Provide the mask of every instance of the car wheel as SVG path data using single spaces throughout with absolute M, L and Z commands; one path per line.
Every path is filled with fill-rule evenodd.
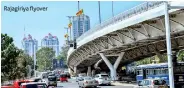
M 94 86 L 94 88 L 97 88 L 97 86 Z

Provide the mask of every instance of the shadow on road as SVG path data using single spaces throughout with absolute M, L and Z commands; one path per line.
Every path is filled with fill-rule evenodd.
M 112 85 L 107 85 L 103 84 L 98 86 L 116 86 L 111 84 Z

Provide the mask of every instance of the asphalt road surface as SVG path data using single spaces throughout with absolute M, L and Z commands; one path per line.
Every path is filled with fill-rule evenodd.
M 59 82 L 58 80 L 57 87 L 58 88 L 79 88 L 77 81 L 76 83 L 75 80 L 69 79 L 69 82 Z M 105 86 L 101 85 L 103 86 L 98 86 L 98 88 L 135 88 L 133 86 L 129 86 L 117 85 L 106 86 L 104 85 Z M 51 86 L 50 88 L 52 88 Z

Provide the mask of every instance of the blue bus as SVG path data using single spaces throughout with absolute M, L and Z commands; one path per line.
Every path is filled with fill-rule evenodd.
M 157 64 L 154 64 L 140 65 L 136 67 L 136 78 L 138 85 L 142 80 L 147 79 L 163 79 L 165 80 L 167 85 L 169 85 L 168 65 L 167 63 L 161 63 Z M 184 62 L 179 62 L 173 67 L 175 86 L 177 88 L 182 88 L 183 85 L 184 87 Z

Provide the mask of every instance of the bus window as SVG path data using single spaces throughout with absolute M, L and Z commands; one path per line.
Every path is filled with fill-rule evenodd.
M 137 70 L 137 75 L 142 75 L 143 74 L 142 70 Z
M 149 69 L 149 75 L 154 75 L 154 69 Z
M 149 75 L 150 69 L 147 69 L 146 71 L 146 75 Z
M 159 75 L 160 73 L 160 69 L 155 69 L 155 75 Z
M 160 69 L 162 70 L 162 74 L 168 74 L 168 69 L 166 68 L 162 68 L 164 69 Z

